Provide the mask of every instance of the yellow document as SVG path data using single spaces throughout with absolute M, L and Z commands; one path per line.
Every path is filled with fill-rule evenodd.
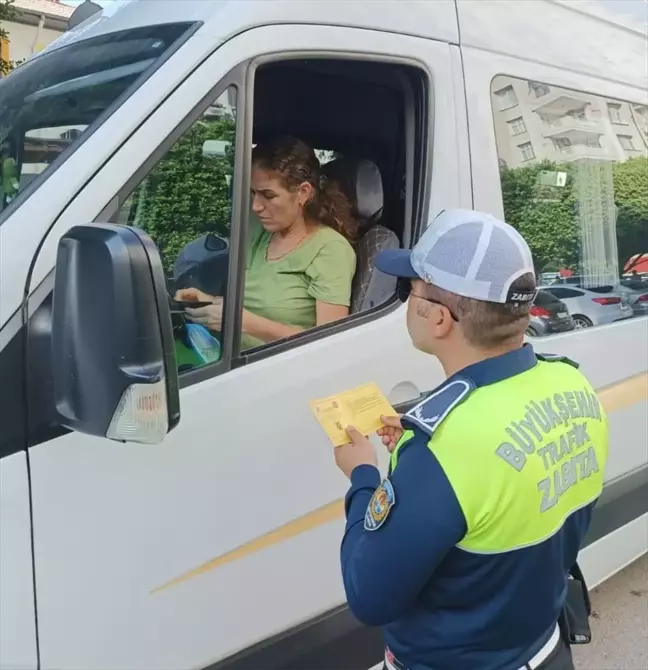
M 363 435 L 369 435 L 383 426 L 380 415 L 395 416 L 396 413 L 375 383 L 369 383 L 327 398 L 311 401 L 310 406 L 334 446 L 340 446 L 349 442 L 345 428 L 350 425 L 358 429 Z

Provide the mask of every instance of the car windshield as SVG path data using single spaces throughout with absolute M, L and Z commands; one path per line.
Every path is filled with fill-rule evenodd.
M 546 290 L 538 290 L 534 303 L 536 305 L 546 307 L 552 305 L 556 305 L 560 303 L 559 299 L 554 296 L 553 294 Z
M 89 127 L 95 128 L 144 81 L 194 24 L 188 23 L 176 23 L 135 28 L 103 35 L 44 52 L 30 60 L 0 81 L 0 223 L 15 201 L 31 182 L 49 171 L 51 166 L 64 160 L 74 146 L 78 145 Z
M 641 278 L 632 278 L 628 279 L 622 279 L 620 283 L 624 287 L 633 290 L 644 290 L 648 289 L 648 278 L 643 279 Z

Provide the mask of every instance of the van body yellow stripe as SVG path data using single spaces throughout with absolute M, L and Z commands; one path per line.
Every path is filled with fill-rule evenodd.
M 342 517 L 344 516 L 344 501 L 339 499 L 304 515 L 242 545 L 237 548 L 215 558 L 152 590 L 151 594 L 157 592 L 237 560 L 245 556 L 262 550 Z
M 151 593 L 159 592 L 252 554 L 336 520 L 344 517 L 344 499 L 339 499 L 308 513 L 207 562 L 153 589 Z M 648 400 L 648 373 L 643 373 L 596 391 L 605 410 L 608 414 L 624 407 Z
M 624 407 L 648 400 L 648 373 L 643 373 L 596 391 L 605 410 L 608 414 Z

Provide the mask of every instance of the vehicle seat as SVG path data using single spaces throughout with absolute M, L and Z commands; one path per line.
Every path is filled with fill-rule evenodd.
M 360 221 L 359 239 L 356 247 L 357 263 L 356 272 L 353 279 L 350 314 L 368 310 L 385 302 L 395 294 L 397 279 L 380 272 L 375 267 L 375 258 L 378 252 L 385 249 L 395 249 L 401 246 L 397 235 L 380 222 L 383 211 L 383 191 L 382 180 L 379 168 L 374 162 L 366 159 L 338 158 L 324 165 L 321 170 L 326 177 L 336 181 L 351 203 Z

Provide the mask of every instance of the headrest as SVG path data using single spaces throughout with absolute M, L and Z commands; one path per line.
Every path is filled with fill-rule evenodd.
M 338 182 L 342 191 L 356 208 L 361 219 L 369 219 L 379 213 L 383 206 L 383 189 L 381 176 L 379 168 L 373 161 L 367 159 L 339 158 L 322 165 L 322 173 L 328 178 Z

